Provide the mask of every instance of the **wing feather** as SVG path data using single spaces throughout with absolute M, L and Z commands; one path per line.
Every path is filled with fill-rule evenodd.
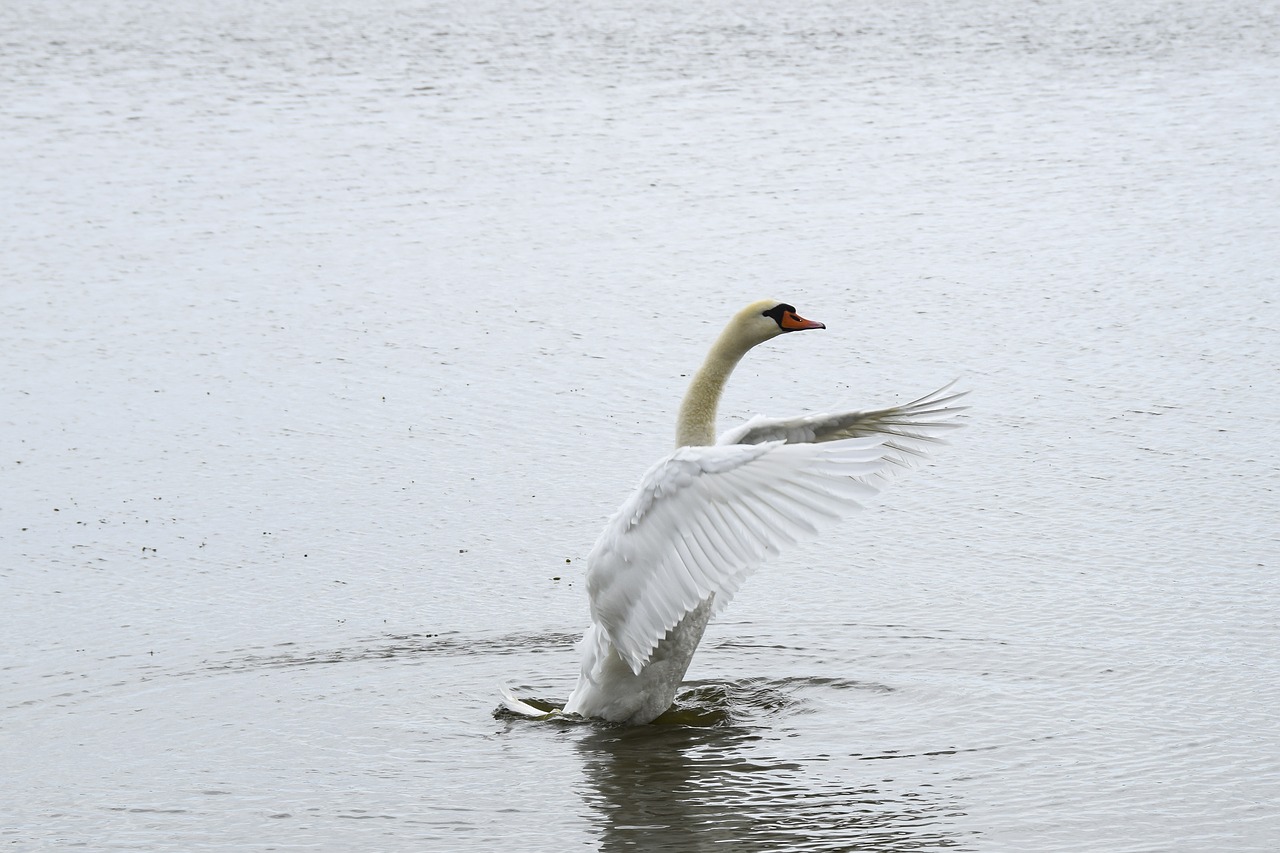
M 751 538 L 749 520 L 745 518 L 743 509 L 728 503 L 711 505 L 711 523 L 705 527 L 709 534 L 722 537 L 728 543 L 736 558 L 733 565 L 751 565 L 765 558 L 765 546 Z
M 791 443 L 824 443 L 865 436 L 884 436 L 884 448 L 891 451 L 889 462 L 896 468 L 910 467 L 928 454 L 930 447 L 945 442 L 942 436 L 946 431 L 963 425 L 953 419 L 969 407 L 956 404 L 968 391 L 952 391 L 953 382 L 931 393 L 905 404 L 878 410 L 806 415 L 792 418 L 774 419 L 758 416 L 723 434 L 717 439 L 717 445 L 760 444 L 775 441 Z M 885 467 L 875 481 L 880 484 L 888 479 L 891 468 Z
M 636 492 L 611 519 L 589 557 L 588 590 L 592 605 L 592 616 L 633 671 L 638 672 L 669 629 L 701 602 L 714 595 L 717 611 L 728 603 L 746 578 L 766 557 L 777 553 L 779 548 L 816 534 L 821 523 L 833 521 L 876 490 L 850 478 L 871 476 L 886 464 L 878 438 L 817 445 L 788 445 L 781 441 L 758 445 L 681 448 L 648 471 Z
M 699 604 L 714 596 L 713 614 L 728 604 L 747 577 L 766 559 L 849 513 L 878 492 L 894 468 L 908 467 L 926 454 L 965 407 L 953 405 L 963 394 L 945 387 L 908 404 L 875 411 L 774 420 L 756 418 L 722 436 L 717 446 L 681 448 L 654 465 L 607 524 L 590 554 L 587 581 L 593 622 L 637 675 L 667 632 Z

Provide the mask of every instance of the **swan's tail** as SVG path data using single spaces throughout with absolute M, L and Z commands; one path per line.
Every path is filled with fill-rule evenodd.
M 503 707 L 509 711 L 521 716 L 533 718 L 546 718 L 554 714 L 559 713 L 559 709 L 554 709 L 550 711 L 540 709 L 515 697 L 506 685 L 501 685 L 500 690 Z

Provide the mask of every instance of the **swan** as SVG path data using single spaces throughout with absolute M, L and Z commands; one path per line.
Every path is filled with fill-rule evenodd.
M 791 304 L 765 299 L 746 306 L 729 321 L 690 383 L 677 417 L 676 450 L 656 463 L 605 526 L 588 557 L 586 584 L 592 621 L 579 645 L 582 670 L 563 708 L 548 713 L 502 690 L 503 706 L 519 715 L 543 718 L 559 714 L 631 724 L 650 723 L 669 708 L 710 619 L 728 604 L 747 576 L 781 548 L 818 533 L 818 524 L 837 520 L 877 492 L 893 471 L 921 457 L 966 407 L 951 405 L 967 392 L 952 392 L 951 384 L 907 404 L 878 410 L 808 415 L 784 419 L 755 417 L 715 438 L 716 412 L 723 388 L 738 362 L 755 346 L 786 333 L 826 328 L 822 323 L 802 318 Z

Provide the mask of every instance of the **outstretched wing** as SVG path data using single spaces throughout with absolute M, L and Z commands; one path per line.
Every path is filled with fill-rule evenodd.
M 746 578 L 768 557 L 857 508 L 891 477 L 891 471 L 924 457 L 964 407 L 951 405 L 966 392 L 949 393 L 950 385 L 908 404 L 876 411 L 802 417 L 784 420 L 757 418 L 723 435 L 716 446 L 682 447 L 650 468 L 635 491 L 609 521 L 588 558 L 587 582 L 592 618 L 637 675 L 665 634 L 702 601 L 715 594 L 715 611 L 727 605 Z
M 639 487 L 610 520 L 590 553 L 587 581 L 592 617 L 636 674 L 665 635 L 685 614 L 713 594 L 717 610 L 726 605 L 748 575 L 768 556 L 803 537 L 816 534 L 821 523 L 838 519 L 878 490 L 867 482 L 889 464 L 882 437 L 876 436 L 823 444 L 789 444 L 779 441 L 750 445 L 684 447 L 659 462 L 645 475 Z
M 887 448 L 894 452 L 893 465 L 909 464 L 912 458 L 923 458 L 931 444 L 943 443 L 941 433 L 963 425 L 951 419 L 969 407 L 952 405 L 969 392 L 965 391 L 952 392 L 955 381 L 910 403 L 873 411 L 858 411 L 830 414 L 816 414 L 780 419 L 757 416 L 719 436 L 717 445 L 754 444 L 781 440 L 790 443 L 819 443 L 873 435 L 883 435 Z

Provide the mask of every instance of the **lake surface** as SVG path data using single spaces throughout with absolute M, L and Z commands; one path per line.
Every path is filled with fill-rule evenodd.
M 0 260 L 0 758 L 5 769 L 0 841 L 5 850 L 245 851 L 736 850 L 819 851 L 1274 851 L 1280 843 L 1280 404 L 1280 95 L 1280 11 L 1273 2 L 693 2 L 258 2 L 15 0 L 0 7 L 0 194 L 6 211 Z M 671 442 L 677 401 L 714 334 L 739 305 L 762 296 L 788 301 L 829 328 L 759 347 L 733 377 L 721 418 L 895 404 L 960 377 L 973 402 L 966 430 L 847 524 L 763 567 L 706 635 L 680 704 L 713 725 L 618 727 L 495 717 L 499 685 L 558 703 L 572 688 L 585 610 L 584 559 L 605 519 Z

